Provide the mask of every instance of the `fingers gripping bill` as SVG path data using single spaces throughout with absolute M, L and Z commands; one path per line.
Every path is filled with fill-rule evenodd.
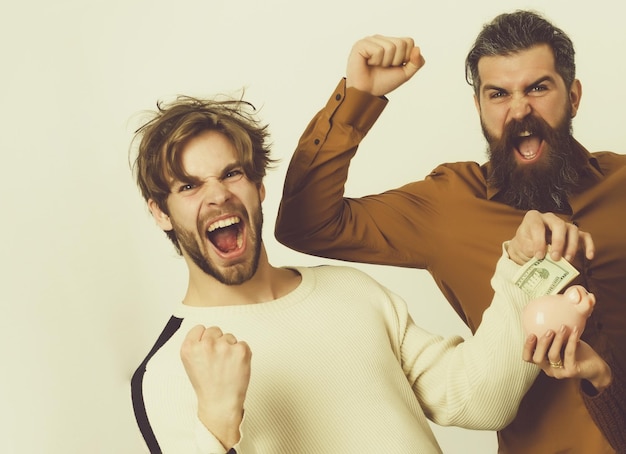
M 519 270 L 514 277 L 514 283 L 532 298 L 536 298 L 545 295 L 556 294 L 575 278 L 579 273 L 570 263 L 563 258 L 557 261 L 552 260 L 549 255 L 542 259 L 531 259 L 523 266 Z

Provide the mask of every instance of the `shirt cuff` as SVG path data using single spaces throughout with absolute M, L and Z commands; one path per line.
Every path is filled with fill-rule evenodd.
M 335 104 L 335 109 L 332 118 L 335 122 L 349 125 L 360 131 L 368 131 L 374 124 L 388 103 L 388 99 L 384 97 L 378 97 L 352 87 L 346 89 L 346 82 L 345 78 L 340 81 L 328 102 L 327 107 L 331 104 Z
M 196 425 L 195 434 L 197 450 L 197 454 L 237 454 L 243 435 L 243 426 L 245 419 L 245 412 L 241 423 L 239 427 L 239 442 L 231 448 L 227 450 L 221 443 L 206 427 L 198 418 L 196 421 Z

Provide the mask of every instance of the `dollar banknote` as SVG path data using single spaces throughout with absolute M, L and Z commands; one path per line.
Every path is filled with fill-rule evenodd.
M 514 283 L 533 298 L 545 295 L 558 293 L 564 287 L 576 277 L 580 274 L 570 263 L 563 258 L 557 261 L 552 260 L 548 255 L 542 259 L 531 259 L 517 272 L 514 278 Z

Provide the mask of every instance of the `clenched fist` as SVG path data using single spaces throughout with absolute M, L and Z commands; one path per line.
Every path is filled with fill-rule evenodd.
M 237 340 L 231 333 L 223 333 L 220 328 L 198 325 L 190 330 L 181 346 L 181 357 L 184 367 L 198 399 L 198 417 L 227 450 L 239 441 L 239 426 L 243 417 L 244 402 L 250 378 L 251 368 L 251 352 L 247 343 Z
M 425 63 L 419 47 L 416 47 L 412 38 L 402 38 L 374 35 L 362 39 L 356 42 L 353 47 L 348 60 L 346 78 L 346 85 L 369 93 L 375 96 L 382 96 L 387 94 L 409 80 Z

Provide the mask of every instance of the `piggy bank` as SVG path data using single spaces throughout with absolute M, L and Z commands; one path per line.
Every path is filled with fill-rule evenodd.
M 562 325 L 566 325 L 567 337 L 573 328 L 577 327 L 580 335 L 584 330 L 587 319 L 593 310 L 595 303 L 595 298 L 593 294 L 589 293 L 581 285 L 575 285 L 568 288 L 563 294 L 547 295 L 531 300 L 524 309 L 522 315 L 522 321 L 524 329 L 527 335 L 533 333 L 538 337 L 543 336 L 549 328 L 557 333 Z

